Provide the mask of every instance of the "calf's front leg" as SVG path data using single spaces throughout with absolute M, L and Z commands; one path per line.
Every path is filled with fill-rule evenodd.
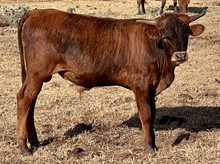
M 155 103 L 155 94 L 151 94 L 144 91 L 144 92 L 140 90 L 136 89 L 135 88 L 134 92 L 136 100 L 138 111 L 139 116 L 141 123 L 142 128 L 143 138 L 144 145 L 147 150 L 157 150 L 156 144 L 155 143 L 154 124 L 155 114 L 156 110 Z

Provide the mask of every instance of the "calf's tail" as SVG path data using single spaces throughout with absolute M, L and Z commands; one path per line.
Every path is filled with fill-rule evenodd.
M 20 54 L 21 67 L 21 71 L 22 83 L 24 83 L 26 76 L 26 65 L 25 60 L 24 49 L 23 44 L 22 33 L 23 27 L 25 22 L 28 17 L 28 12 L 24 14 L 20 19 L 18 23 L 18 43 Z

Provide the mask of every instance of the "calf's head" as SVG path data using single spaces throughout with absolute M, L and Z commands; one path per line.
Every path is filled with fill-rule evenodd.
M 147 31 L 147 34 L 149 38 L 158 40 L 158 46 L 165 51 L 166 55 L 170 57 L 171 61 L 175 63 L 177 65 L 184 62 L 188 59 L 187 49 L 188 43 L 188 39 L 190 35 L 195 36 L 197 36 L 201 34 L 204 30 L 204 26 L 200 24 L 190 25 L 189 24 L 194 21 L 206 14 L 204 13 L 196 15 L 193 16 L 189 16 L 184 14 L 170 14 L 157 18 L 153 20 L 137 20 L 137 22 L 141 22 L 155 27 L 150 29 L 152 30 Z

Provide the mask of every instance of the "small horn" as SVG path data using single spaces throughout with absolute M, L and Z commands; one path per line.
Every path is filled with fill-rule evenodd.
M 203 12 L 203 13 L 191 16 L 190 15 L 190 19 L 189 22 L 190 22 L 194 21 L 198 19 L 206 14 L 206 12 Z
M 144 23 L 150 25 L 154 25 L 155 27 L 156 23 L 156 20 L 144 19 L 139 19 L 141 20 L 136 20 L 136 22 Z

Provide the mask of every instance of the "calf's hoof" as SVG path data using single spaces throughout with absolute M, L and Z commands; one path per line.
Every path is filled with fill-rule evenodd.
M 154 146 L 147 145 L 146 147 L 145 145 L 145 151 L 148 153 L 155 153 L 158 149 L 156 145 Z
M 24 148 L 20 147 L 20 152 L 22 156 L 28 156 L 32 155 L 31 151 L 26 147 L 22 147 Z
M 24 156 L 31 156 L 33 154 L 29 151 L 26 151 L 21 153 L 23 157 Z
M 145 12 L 138 11 L 137 15 L 143 15 L 147 13 Z
M 30 142 L 31 148 L 31 150 L 32 152 L 36 150 L 40 147 L 40 143 L 38 141 L 36 142 Z

